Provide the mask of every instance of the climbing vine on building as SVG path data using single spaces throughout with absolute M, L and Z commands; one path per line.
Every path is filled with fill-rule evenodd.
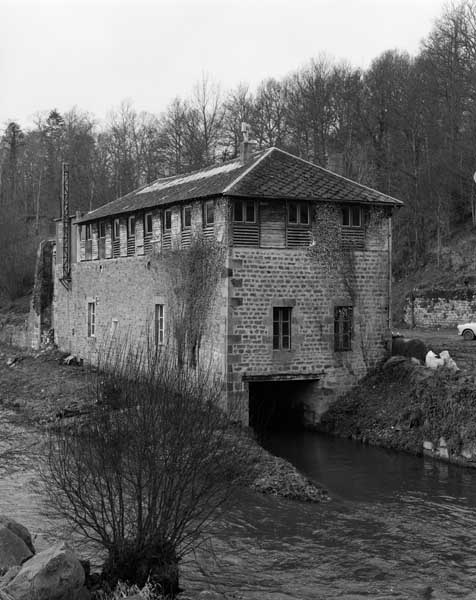
M 167 309 L 168 313 L 169 331 L 177 353 L 177 359 L 179 366 L 186 364 L 193 366 L 198 365 L 200 348 L 203 336 L 209 324 L 209 318 L 217 299 L 218 288 L 225 262 L 225 247 L 215 240 L 208 240 L 202 237 L 195 238 L 189 247 L 174 249 L 155 255 L 152 260 L 156 268 L 165 271 L 168 300 Z

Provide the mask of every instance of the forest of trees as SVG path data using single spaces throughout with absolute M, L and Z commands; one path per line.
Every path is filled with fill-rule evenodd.
M 26 131 L 15 121 L 6 125 L 0 145 L 0 247 L 6 243 L 13 219 L 33 237 L 42 219 L 59 216 L 61 161 L 71 162 L 71 211 L 92 209 L 161 176 L 185 172 L 238 155 L 242 121 L 248 122 L 258 149 L 275 145 L 405 201 L 394 222 L 396 275 L 401 277 L 435 255 L 455 228 L 465 221 L 476 223 L 476 206 L 473 173 L 476 168 L 476 0 L 466 0 L 445 10 L 415 56 L 395 50 L 384 51 L 365 71 L 321 56 L 282 79 L 267 78 L 252 92 L 245 83 L 227 92 L 203 76 L 188 99 L 176 98 L 161 115 L 138 112 L 127 102 L 111 113 L 106 123 L 97 123 L 93 116 L 75 108 L 61 115 L 55 108 L 45 115 L 38 115 L 34 127 Z

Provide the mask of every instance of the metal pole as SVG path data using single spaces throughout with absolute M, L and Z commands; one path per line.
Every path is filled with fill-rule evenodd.
M 71 237 L 70 232 L 69 205 L 69 163 L 63 162 L 62 165 L 62 215 L 63 237 L 63 279 L 67 281 L 70 279 L 70 271 L 71 267 L 70 252 Z

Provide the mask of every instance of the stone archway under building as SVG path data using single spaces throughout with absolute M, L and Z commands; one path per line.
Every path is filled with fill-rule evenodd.
M 315 421 L 315 415 L 312 414 L 319 383 L 319 377 L 313 376 L 308 378 L 300 377 L 282 379 L 266 378 L 248 378 L 249 400 L 248 410 L 249 414 L 249 425 L 258 433 L 275 430 L 298 430 L 303 429 Z

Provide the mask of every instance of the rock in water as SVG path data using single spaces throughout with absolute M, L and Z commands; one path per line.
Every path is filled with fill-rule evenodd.
M 0 525 L 0 569 L 3 574 L 11 567 L 17 565 L 21 565 L 26 560 L 32 556 L 32 553 L 23 540 L 5 526 Z
M 54 600 L 79 600 L 85 578 L 84 570 L 76 556 L 65 543 L 59 543 L 36 555 L 25 563 L 15 578 L 4 587 L 3 591 L 9 594 L 13 600 Z
M 5 527 L 11 531 L 21 539 L 22 539 L 31 552 L 35 555 L 35 550 L 33 545 L 31 536 L 27 528 L 22 525 L 16 521 L 4 515 L 0 515 L 0 525 Z

